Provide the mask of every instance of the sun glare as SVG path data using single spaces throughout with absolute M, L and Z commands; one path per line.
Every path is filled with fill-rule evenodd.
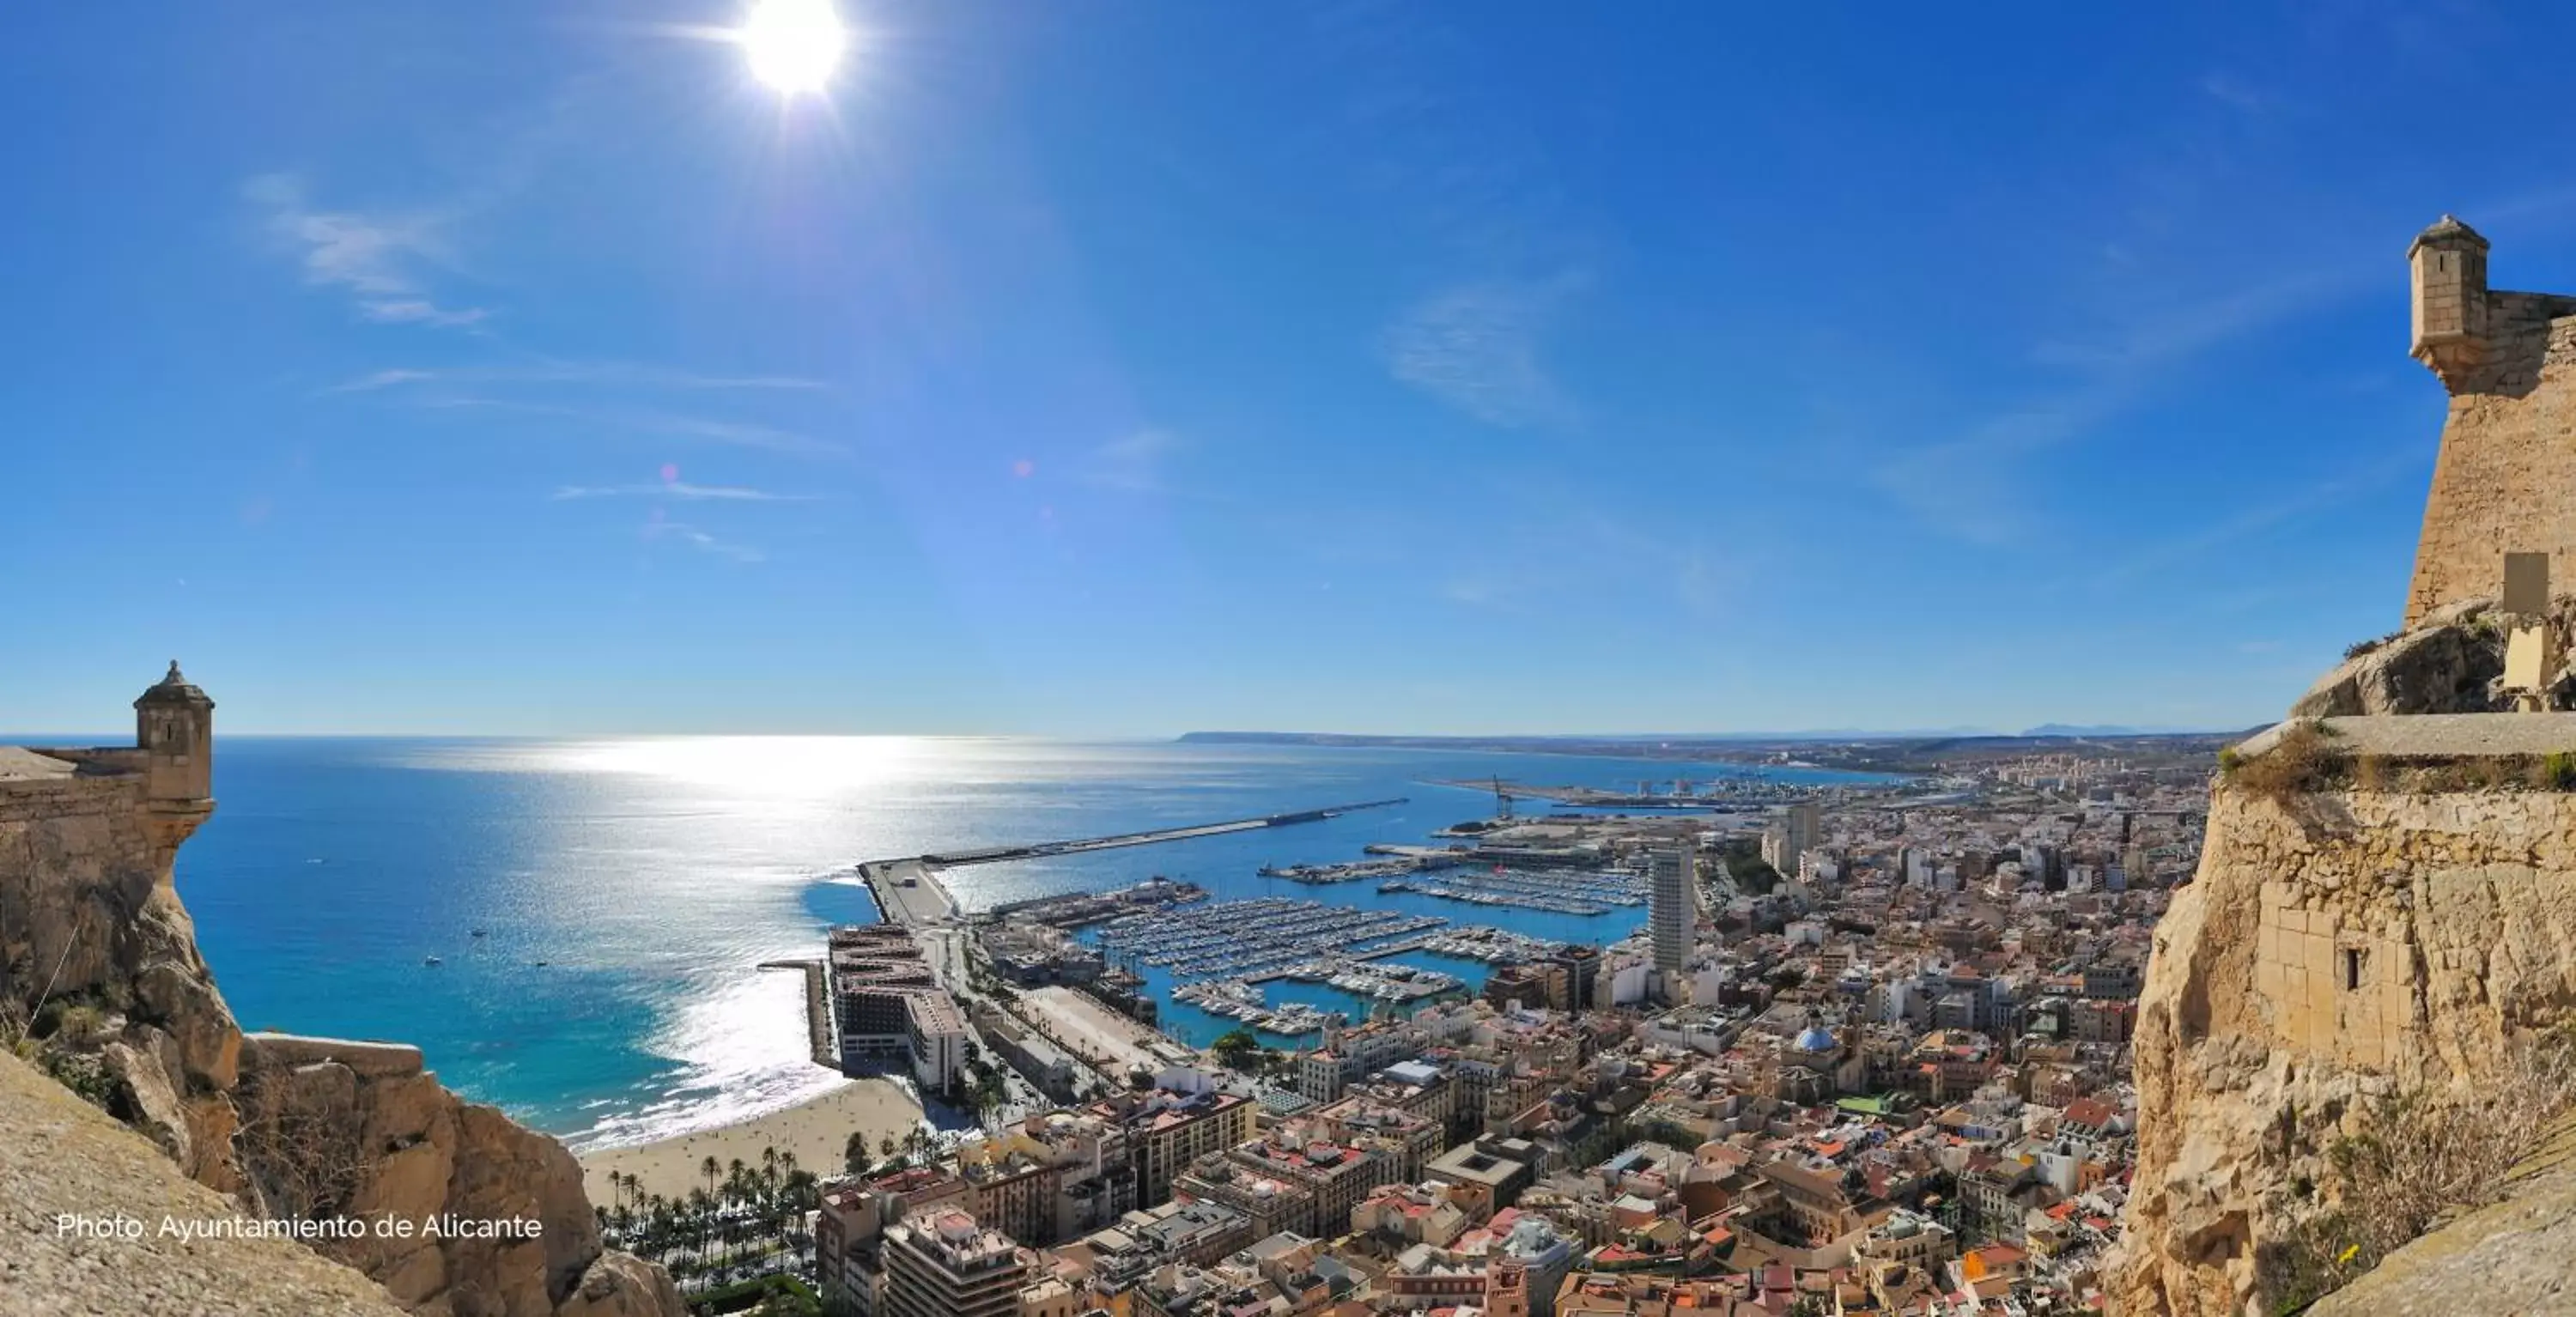
M 850 37 L 831 0 L 753 0 L 738 33 L 752 75 L 764 84 L 785 95 L 820 91 L 827 84 L 845 52 Z

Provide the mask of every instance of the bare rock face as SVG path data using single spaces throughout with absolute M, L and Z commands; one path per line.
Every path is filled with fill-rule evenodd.
M 486 1238 L 472 1233 L 325 1241 L 316 1250 L 377 1277 L 407 1309 L 466 1317 L 542 1317 L 576 1304 L 595 1310 L 655 1313 L 668 1279 L 653 1283 L 660 1271 L 629 1257 L 609 1266 L 576 1161 L 557 1141 L 522 1128 L 494 1108 L 462 1102 L 422 1070 L 420 1052 L 407 1046 L 257 1033 L 246 1038 L 240 1098 L 245 1166 L 266 1202 L 289 1215 L 422 1222 L 535 1222 L 535 1236 Z
M 483 1238 L 468 1234 L 326 1241 L 317 1250 L 364 1273 L 405 1310 L 434 1317 L 679 1317 L 686 1309 L 662 1268 L 604 1250 L 577 1163 L 558 1141 L 517 1125 L 496 1109 L 464 1102 L 425 1072 L 417 1048 L 241 1033 L 209 974 L 171 880 L 177 847 L 188 831 L 146 810 L 140 777 L 107 770 L 43 778 L 0 776 L 0 1003 L 48 999 L 48 1019 L 34 1022 L 46 1057 L 195 1181 L 250 1216 L 485 1222 L 535 1220 L 534 1238 Z M 17 1312 L 6 1300 L 12 1246 L 0 1239 L 0 1311 Z M 172 1308 L 168 1311 L 339 1311 L 291 1306 Z
M 2486 712 L 2496 709 L 2489 688 L 2504 671 L 2504 634 L 2491 620 L 2489 601 L 2475 599 L 2433 611 L 2415 627 L 2352 656 L 2325 676 L 2291 708 L 2293 719 L 2357 715 Z
M 2405 1088 L 2476 1084 L 2526 1031 L 2548 1027 L 2576 1008 L 2576 794 L 2532 791 L 2394 792 L 2333 791 L 2273 800 L 2222 782 L 2214 792 L 2202 867 L 2159 924 L 2137 1024 L 2135 1071 L 2141 1106 L 2139 1153 L 2115 1290 L 2118 1312 L 2194 1316 L 2260 1312 L 2263 1251 L 2294 1210 L 2295 1185 L 2322 1166 L 2322 1153 L 2367 1097 Z
M 572 1296 L 557 1311 L 557 1317 L 651 1317 L 682 1311 L 683 1301 L 667 1271 L 624 1253 L 605 1253 L 590 1265 Z
M 369 1278 L 285 1239 L 213 1238 L 163 1232 L 163 1217 L 191 1223 L 222 1220 L 237 1204 L 182 1175 L 158 1147 L 9 1055 L 0 1052 L 0 1206 L 0 1311 L 15 1317 L 116 1313 L 263 1317 L 274 1313 L 322 1317 L 400 1317 L 403 1311 Z M 60 1216 L 135 1222 L 132 1236 L 63 1232 L 57 1228 Z

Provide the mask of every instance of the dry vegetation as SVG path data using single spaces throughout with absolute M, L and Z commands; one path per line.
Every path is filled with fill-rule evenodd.
M 365 1184 L 369 1170 L 358 1121 L 345 1115 L 318 1114 L 297 1109 L 293 1093 L 265 1093 L 266 1075 L 246 1074 L 237 1095 L 244 1119 L 236 1141 L 243 1167 L 257 1185 L 270 1216 L 279 1219 L 325 1220 L 342 1216 Z
M 2228 782 L 2264 798 L 2281 801 L 2306 793 L 2344 788 L 2366 791 L 2438 793 L 2505 790 L 2576 791 L 2576 753 L 2558 752 L 2542 756 L 2477 756 L 2418 761 L 2351 753 L 2337 744 L 2335 731 L 2319 722 L 2307 721 L 2290 726 L 2268 751 L 2248 757 L 2231 747 L 2219 753 L 2220 770 Z
M 2333 735 L 2318 721 L 2302 721 L 2289 726 L 2268 750 L 2253 756 L 2244 756 L 2231 747 L 2220 754 L 2220 768 L 2230 782 L 2257 795 L 2276 800 L 2331 787 L 2346 776 L 2352 758 L 2334 744 Z
M 2285 1237 L 2265 1247 L 2264 1285 L 2273 1313 L 2295 1313 L 2367 1272 L 2395 1250 L 2451 1218 L 2503 1199 L 2515 1166 L 2536 1150 L 2536 1133 L 2576 1111 L 2576 1034 L 2563 1026 L 2516 1051 L 2490 1080 L 2469 1091 L 2412 1091 L 2376 1100 L 2358 1113 L 2353 1130 L 2326 1147 L 2328 1170 L 2323 1180 L 2306 1188 L 2316 1207 Z

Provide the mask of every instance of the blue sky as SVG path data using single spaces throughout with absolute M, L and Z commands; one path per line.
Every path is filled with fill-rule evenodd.
M 176 655 L 239 731 L 905 731 L 1156 734 L 1210 726 L 1422 732 L 1728 730 L 2107 722 L 2230 727 L 2272 718 L 2350 641 L 2395 624 L 2444 401 L 2406 352 L 2406 241 L 2446 210 L 2488 233 L 2499 287 L 2576 290 L 2576 206 L 2561 57 L 2572 36 L 2474 5 L 1880 6 L 843 2 L 860 38 L 827 97 L 781 102 L 728 46 L 679 34 L 738 19 L 730 0 L 212 0 L 190 5 L 29 7 L 0 55 L 5 407 L 0 729 L 103 728 Z

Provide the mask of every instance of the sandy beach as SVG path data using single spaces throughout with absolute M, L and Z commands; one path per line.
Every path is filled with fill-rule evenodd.
M 872 1148 L 888 1134 L 899 1140 L 921 1120 L 921 1109 L 901 1086 L 882 1079 L 853 1080 L 804 1103 L 736 1124 L 640 1145 L 602 1150 L 581 1156 L 587 1192 L 594 1204 L 605 1206 L 617 1201 L 607 1178 L 611 1171 L 639 1176 L 645 1191 L 677 1199 L 706 1184 L 700 1163 L 711 1155 L 721 1167 L 736 1159 L 757 1168 L 764 1147 L 794 1154 L 800 1167 L 828 1179 L 843 1173 L 844 1146 L 852 1129 L 865 1130 Z

